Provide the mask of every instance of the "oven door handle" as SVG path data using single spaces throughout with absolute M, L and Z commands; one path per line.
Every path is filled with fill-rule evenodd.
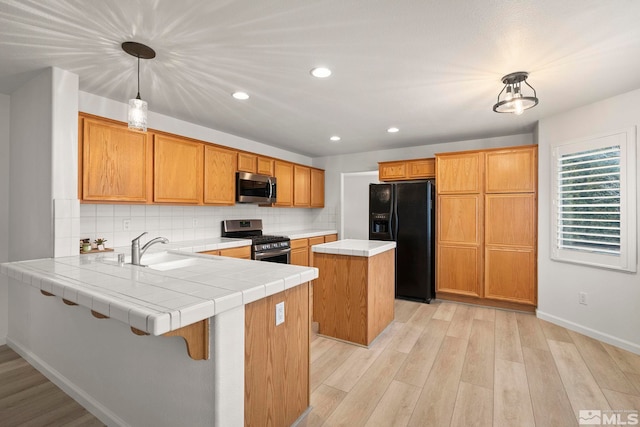
M 254 256 L 255 260 L 259 260 L 272 257 L 286 254 L 290 253 L 291 249 L 289 248 L 282 248 L 284 249 L 279 249 L 275 251 L 271 250 L 267 252 L 258 252 L 254 254 Z

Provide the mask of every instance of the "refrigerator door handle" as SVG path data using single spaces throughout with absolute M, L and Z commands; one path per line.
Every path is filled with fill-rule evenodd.
M 392 222 L 391 227 L 392 225 L 391 236 L 391 240 L 396 241 L 398 236 L 399 218 L 398 219 L 397 206 L 397 187 L 394 187 L 393 195 L 393 199 L 392 208 L 393 206 Z

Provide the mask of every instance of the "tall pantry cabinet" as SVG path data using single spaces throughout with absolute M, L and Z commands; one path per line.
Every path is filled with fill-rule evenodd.
M 537 302 L 536 251 L 537 229 L 537 145 L 487 150 L 440 154 L 436 155 L 437 207 L 437 290 L 440 297 L 499 306 L 520 308 L 535 307 Z

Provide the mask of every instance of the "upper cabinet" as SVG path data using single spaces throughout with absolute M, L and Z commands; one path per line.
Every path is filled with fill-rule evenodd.
M 191 205 L 235 205 L 236 171 L 242 171 L 277 177 L 277 203 L 268 206 L 289 207 L 324 207 L 324 170 L 245 152 L 240 152 L 231 148 L 153 130 L 146 132 L 129 130 L 126 124 L 80 112 L 78 121 L 79 165 L 78 198 L 84 203 L 133 203 Z
M 308 167 L 298 165 L 294 165 L 294 206 L 299 207 L 310 207 L 311 201 L 311 175 L 310 168 Z
M 516 147 L 509 149 L 487 152 L 485 156 L 485 168 L 486 172 L 485 177 L 485 191 L 488 193 L 531 193 L 536 191 L 537 175 L 537 146 L 528 146 L 526 147 Z
M 479 152 L 470 152 L 466 153 L 454 153 L 438 154 L 436 166 L 437 172 L 437 189 L 439 194 L 476 194 L 481 192 L 483 161 L 483 153 Z
M 202 204 L 203 198 L 203 157 L 204 145 L 193 141 L 156 134 L 154 140 L 154 201 L 162 203 L 197 204 Z
M 240 152 L 238 154 L 237 166 L 237 170 L 240 171 L 252 173 L 256 173 L 257 169 L 257 155 L 252 154 L 248 153 Z
M 426 179 L 435 177 L 435 158 L 429 158 L 427 159 L 420 159 L 385 162 L 379 162 L 379 181 L 398 181 L 403 180 Z
M 205 145 L 204 148 L 204 204 L 231 205 L 235 204 L 235 177 L 237 153 L 234 151 L 221 148 L 215 146 Z
M 325 174 L 324 170 L 316 169 L 311 167 L 311 208 L 319 208 L 324 207 Z
M 79 161 L 80 165 L 79 198 L 84 201 L 99 202 L 112 202 L 145 203 L 151 201 L 152 185 L 151 177 L 152 161 L 152 145 L 148 134 L 129 130 L 126 125 L 80 116 L 79 124 L 80 128 L 79 142 L 80 146 Z
M 257 173 L 270 176 L 274 176 L 274 160 L 269 158 L 263 157 L 258 156 L 257 161 Z
M 293 206 L 293 184 L 294 180 L 293 175 L 293 164 L 276 160 L 274 164 L 274 174 L 277 181 L 276 190 L 276 201 L 275 206 L 286 207 Z

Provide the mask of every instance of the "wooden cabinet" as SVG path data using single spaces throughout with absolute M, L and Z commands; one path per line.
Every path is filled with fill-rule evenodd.
M 236 258 L 247 259 L 251 259 L 251 246 L 242 246 L 244 247 L 231 248 L 218 250 L 204 251 L 199 253 L 203 254 L 220 256 L 224 256 Z
M 437 185 L 437 257 L 436 261 L 437 289 L 441 297 L 456 299 L 461 296 L 463 301 L 523 309 L 537 304 L 537 271 L 536 262 L 537 228 L 537 145 L 499 149 L 436 155 Z
M 148 134 L 129 130 L 126 125 L 84 117 L 80 115 L 79 160 L 79 200 L 94 202 L 116 202 L 145 203 L 151 201 L 152 187 L 152 160 L 153 156 L 151 140 Z
M 154 138 L 154 201 L 160 203 L 201 204 L 203 199 L 203 155 L 204 149 L 203 144 L 179 138 L 175 138 L 156 134 Z
M 294 180 L 293 171 L 293 164 L 276 160 L 274 163 L 274 171 L 277 182 L 277 188 L 276 186 L 277 196 L 275 206 L 288 207 L 293 206 L 293 184 Z
M 311 167 L 311 185 L 310 190 L 311 194 L 310 198 L 310 204 L 312 208 L 319 208 L 324 207 L 324 203 L 325 195 L 324 197 L 325 181 L 325 174 L 324 170 L 316 169 Z
M 466 153 L 453 153 L 436 156 L 437 184 L 437 190 L 439 194 L 477 194 L 481 192 L 482 177 L 483 171 L 483 152 L 468 152 Z
M 204 204 L 229 205 L 235 204 L 235 176 L 237 152 L 213 146 L 204 145 Z
M 298 165 L 294 165 L 294 206 L 299 207 L 310 207 L 311 195 L 311 181 L 310 168 L 308 167 Z
M 429 158 L 427 159 L 419 159 L 398 161 L 386 162 L 379 162 L 379 177 L 380 181 L 395 181 L 404 180 L 425 179 L 435 177 L 435 158 Z
M 257 169 L 257 155 L 249 153 L 239 152 L 238 157 L 237 170 L 252 173 L 256 173 Z
M 259 427 L 267 425 L 274 426 L 291 426 L 309 406 L 310 386 L 310 344 L 309 303 L 308 283 L 295 287 L 245 305 L 245 347 L 244 370 L 245 374 L 244 393 L 244 425 Z M 284 301 L 285 309 L 285 322 L 277 326 L 275 320 L 275 305 Z
M 269 158 L 263 157 L 258 156 L 257 161 L 257 173 L 270 176 L 274 176 L 274 160 Z
M 487 152 L 485 156 L 486 183 L 485 188 L 485 193 L 534 193 L 537 189 L 537 146 L 531 146 L 522 148 L 518 147 L 510 149 Z
M 290 242 L 291 246 L 290 263 L 294 265 L 305 266 L 309 266 L 309 240 L 305 238 L 303 239 L 297 239 Z

